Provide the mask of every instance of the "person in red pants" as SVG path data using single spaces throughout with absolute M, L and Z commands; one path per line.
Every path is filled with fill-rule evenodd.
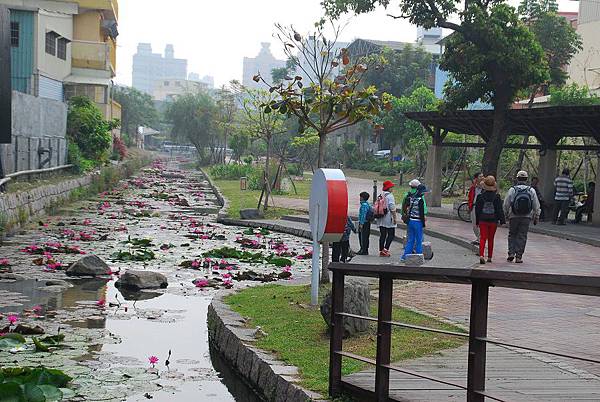
M 485 265 L 486 261 L 484 257 L 486 242 L 488 247 L 488 255 L 487 262 L 491 264 L 493 255 L 494 239 L 498 224 L 503 225 L 505 221 L 502 202 L 497 192 L 497 184 L 494 176 L 487 176 L 482 181 L 481 186 L 483 191 L 477 198 L 475 207 L 476 223 L 479 227 L 481 237 L 479 247 L 480 263 Z

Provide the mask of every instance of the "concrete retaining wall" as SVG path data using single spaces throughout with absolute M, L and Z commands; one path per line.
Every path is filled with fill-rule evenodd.
M 33 96 L 13 90 L 12 97 L 12 144 L 0 144 L 0 158 L 3 164 L 5 174 L 26 170 L 40 169 L 40 162 L 48 159 L 49 154 L 38 155 L 38 149 L 43 148 L 52 149 L 49 162 L 44 164 L 45 168 L 58 166 L 66 164 L 67 154 L 66 136 L 67 114 L 67 103 Z
M 238 374 L 267 401 L 286 402 L 300 402 L 325 400 L 322 396 L 301 387 L 297 384 L 299 380 L 297 367 L 287 365 L 277 359 L 272 355 L 254 347 L 252 343 L 256 340 L 254 334 L 255 330 L 245 327 L 245 320 L 238 314 L 232 311 L 221 299 L 231 292 L 221 292 L 213 298 L 208 313 L 209 342 Z

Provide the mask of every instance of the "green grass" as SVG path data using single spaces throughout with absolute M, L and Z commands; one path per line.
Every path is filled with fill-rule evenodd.
M 241 209 L 256 208 L 260 197 L 261 191 L 257 190 L 240 190 L 240 185 L 239 180 L 220 180 L 211 178 L 213 182 L 220 190 L 222 194 L 229 202 L 229 208 L 227 212 L 229 217 L 236 218 L 240 217 L 239 212 Z M 283 216 L 298 213 L 294 210 L 285 208 L 279 208 L 270 206 L 265 214 L 265 218 L 270 219 L 277 219 Z
M 325 395 L 328 387 L 329 339 L 326 333 L 326 325 L 318 310 L 308 307 L 310 300 L 310 287 L 304 286 L 265 285 L 246 289 L 225 299 L 232 309 L 250 320 L 248 324 L 251 327 L 260 326 L 268 335 L 255 343 L 257 347 L 274 353 L 282 360 L 299 368 L 302 386 Z M 427 332 L 399 328 L 395 327 L 392 336 L 392 361 L 410 359 L 432 354 L 440 350 L 458 347 L 465 342 L 462 338 Z M 345 340 L 343 350 L 370 358 L 375 358 L 376 348 L 376 335 L 374 323 L 371 329 L 363 335 Z M 461 332 L 465 332 L 458 328 L 402 308 L 393 307 L 393 320 L 419 325 Z M 364 369 L 369 366 L 359 361 L 343 358 L 343 374 L 347 375 Z M 376 316 L 376 303 L 372 302 L 372 316 Z M 325 294 L 325 288 L 320 293 Z
M 310 177 L 308 179 L 305 175 L 304 180 L 295 180 L 294 182 L 296 189 L 297 193 L 294 191 L 293 186 L 290 185 L 290 190 L 285 192 L 274 192 L 273 195 L 280 196 L 289 198 L 304 199 L 309 199 L 311 190 L 312 181 Z

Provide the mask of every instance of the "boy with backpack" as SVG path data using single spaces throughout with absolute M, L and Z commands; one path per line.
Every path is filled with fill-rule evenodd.
M 476 224 L 479 226 L 481 235 L 479 249 L 480 263 L 485 265 L 486 261 L 484 257 L 486 242 L 488 246 L 488 255 L 487 262 L 491 264 L 493 255 L 494 239 L 498 224 L 503 225 L 505 221 L 502 202 L 498 193 L 495 177 L 490 175 L 481 182 L 482 192 L 478 197 L 475 204 L 476 218 Z
M 361 192 L 360 195 L 359 222 L 358 233 L 359 231 L 359 239 L 360 249 L 357 254 L 360 255 L 368 255 L 369 249 L 369 244 L 371 227 L 371 223 L 374 219 L 374 212 L 371 206 L 368 201 L 370 196 L 368 192 Z
M 396 209 L 395 200 L 392 191 L 394 183 L 388 180 L 383 183 L 382 192 L 378 197 L 374 204 L 374 212 L 380 232 L 379 247 L 380 253 L 380 257 L 390 257 L 389 249 L 395 237 L 395 230 L 397 226 Z
M 405 261 L 408 254 L 423 254 L 423 230 L 425 226 L 425 217 L 427 213 L 427 206 L 424 197 L 426 189 L 419 180 L 415 179 L 409 183 L 411 189 L 406 195 L 403 201 L 402 208 L 402 219 L 407 225 L 407 238 L 403 255 L 402 254 L 401 261 Z
M 345 263 L 351 259 L 350 252 L 350 244 L 349 240 L 351 232 L 357 233 L 357 231 L 350 217 L 347 217 L 347 221 L 346 223 L 344 232 L 340 241 L 332 243 L 332 262 L 341 262 Z
M 531 220 L 535 226 L 538 223 L 540 214 L 540 205 L 535 190 L 527 184 L 528 174 L 526 171 L 519 171 L 517 175 L 517 184 L 510 188 L 503 204 L 504 213 L 509 222 L 508 251 L 508 262 L 522 263 L 522 257 L 524 253 L 526 245 L 528 232 Z

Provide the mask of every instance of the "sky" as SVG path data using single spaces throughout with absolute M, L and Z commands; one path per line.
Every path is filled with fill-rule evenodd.
M 148 0 L 119 0 L 119 31 L 117 57 L 117 75 L 115 80 L 118 84 L 131 85 L 132 58 L 139 42 L 152 43 L 154 53 L 164 53 L 165 44 L 172 43 L 175 48 L 175 57 L 188 59 L 188 72 L 214 76 L 217 87 L 234 79 L 241 80 L 243 57 L 255 57 L 260 49 L 260 42 L 271 42 L 272 53 L 278 58 L 284 59 L 281 45 L 273 35 L 275 23 L 294 26 L 299 33 L 308 33 L 315 22 L 323 16 L 319 0 Z M 395 11 L 393 7 L 387 11 L 381 8 L 372 13 L 356 16 L 347 16 L 341 20 L 347 24 L 339 40 L 348 41 L 358 38 L 412 42 L 416 40 L 416 27 L 403 20 L 395 20 L 385 15 Z M 578 1 L 559 0 L 560 11 L 578 11 Z M 517 5 L 519 0 L 511 0 L 512 4 Z

